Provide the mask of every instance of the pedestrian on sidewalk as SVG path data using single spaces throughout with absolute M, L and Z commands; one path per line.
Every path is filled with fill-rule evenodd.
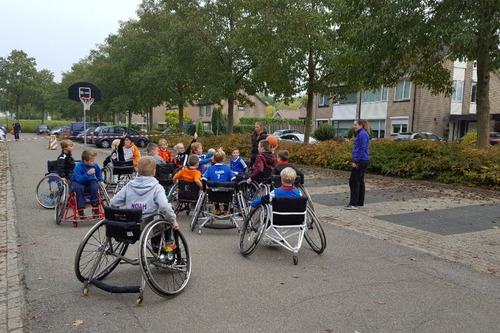
M 19 139 L 19 134 L 21 131 L 21 126 L 18 119 L 17 119 L 13 125 L 14 136 L 16 141 L 20 140 Z
M 350 191 L 350 201 L 348 205 L 344 207 L 347 210 L 355 210 L 359 207 L 364 206 L 365 194 L 365 187 L 364 176 L 370 160 L 369 152 L 370 138 L 370 131 L 368 122 L 366 120 L 356 119 L 353 124 L 353 127 L 356 133 L 356 137 L 354 141 L 354 146 L 352 152 L 352 156 L 351 173 L 349 181 Z

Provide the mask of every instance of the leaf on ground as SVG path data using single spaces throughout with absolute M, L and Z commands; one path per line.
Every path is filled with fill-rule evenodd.
M 375 300 L 374 303 L 377 304 L 381 305 L 386 304 L 386 302 L 382 300 L 378 299 L 380 300 Z
M 413 257 L 409 259 L 412 261 L 417 261 L 417 258 Z
M 79 326 L 83 324 L 85 322 L 82 320 L 74 320 L 72 323 L 73 326 Z

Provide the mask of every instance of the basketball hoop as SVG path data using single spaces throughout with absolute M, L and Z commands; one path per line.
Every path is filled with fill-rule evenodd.
M 84 110 L 86 111 L 90 110 L 90 106 L 94 103 L 94 98 L 86 97 L 80 97 L 80 101 L 84 104 Z

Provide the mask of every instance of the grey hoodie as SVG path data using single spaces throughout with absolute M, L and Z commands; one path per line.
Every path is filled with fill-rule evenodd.
M 164 188 L 158 183 L 157 179 L 151 176 L 137 176 L 136 178 L 128 182 L 111 200 L 110 204 L 115 207 L 122 207 L 130 209 L 142 209 L 144 218 L 159 212 L 163 214 L 166 220 L 172 222 L 176 221 L 176 215 L 167 199 Z

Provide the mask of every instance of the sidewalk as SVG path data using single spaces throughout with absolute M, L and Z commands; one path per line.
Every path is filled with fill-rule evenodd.
M 0 332 L 19 333 L 23 332 L 23 307 L 25 306 L 24 295 L 24 287 L 22 283 L 22 266 L 20 252 L 21 250 L 18 245 L 18 236 L 15 223 L 16 217 L 16 210 L 9 166 L 9 155 L 7 145 L 13 143 L 0 143 Z

